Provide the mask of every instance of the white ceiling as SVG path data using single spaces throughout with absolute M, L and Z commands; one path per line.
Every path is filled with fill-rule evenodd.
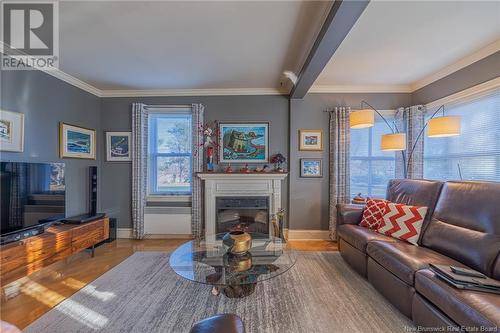
M 419 81 L 473 53 L 500 38 L 500 1 L 372 1 L 368 6 L 321 74 L 315 83 L 315 89 L 324 86 L 388 86 L 409 85 L 415 88 Z
M 123 89 L 137 90 L 154 89 L 211 89 L 234 88 L 279 88 L 281 73 L 285 70 L 299 70 L 331 5 L 327 2 L 280 1 L 192 2 L 170 1 L 136 2 L 126 1 L 104 2 L 95 1 L 83 2 L 64 1 L 60 3 L 60 70 L 102 90 Z

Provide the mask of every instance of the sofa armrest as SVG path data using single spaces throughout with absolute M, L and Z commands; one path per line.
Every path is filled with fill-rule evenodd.
M 344 224 L 358 224 L 362 221 L 362 216 L 365 205 L 351 204 L 337 204 L 337 226 Z

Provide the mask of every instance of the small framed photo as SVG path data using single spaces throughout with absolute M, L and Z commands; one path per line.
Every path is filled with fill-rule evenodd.
M 323 151 L 323 132 L 321 129 L 315 130 L 311 130 L 299 129 L 299 151 Z
M 301 159 L 300 160 L 300 177 L 307 178 L 320 178 L 323 176 L 322 169 L 322 159 L 318 158 L 303 158 Z
M 131 143 L 131 132 L 106 132 L 106 161 L 112 161 L 127 162 L 131 161 L 131 149 L 130 151 Z
M 24 114 L 16 112 L 0 110 L 0 151 L 20 152 L 24 152 Z
M 96 132 L 95 130 L 72 125 L 60 122 L 60 158 L 68 158 L 91 159 L 96 159 Z

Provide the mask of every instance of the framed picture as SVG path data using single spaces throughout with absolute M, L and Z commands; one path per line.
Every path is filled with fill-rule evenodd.
M 299 129 L 299 150 L 304 151 L 323 151 L 323 132 L 321 129 L 317 130 L 311 130 Z
M 24 152 L 24 114 L 15 112 L 0 110 L 0 151 L 20 152 Z
M 92 159 L 96 159 L 96 135 L 95 130 L 76 126 L 60 122 L 60 138 L 59 142 L 60 150 L 60 158 L 69 158 Z
M 106 132 L 106 161 L 121 161 L 126 162 L 131 161 L 131 153 L 130 149 L 131 139 L 131 132 Z
M 233 123 L 219 122 L 219 162 L 224 163 L 267 163 L 269 159 L 269 122 L 249 122 Z
M 310 158 L 304 158 L 300 159 L 300 177 L 307 178 L 318 178 L 322 177 L 322 159 Z

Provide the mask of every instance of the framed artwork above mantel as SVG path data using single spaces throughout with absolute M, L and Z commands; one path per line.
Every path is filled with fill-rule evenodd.
M 218 122 L 219 132 L 219 163 L 269 163 L 269 122 Z

